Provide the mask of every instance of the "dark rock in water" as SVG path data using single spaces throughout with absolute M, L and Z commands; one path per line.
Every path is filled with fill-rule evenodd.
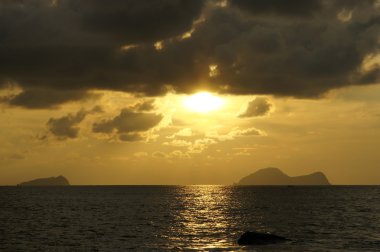
M 268 233 L 263 233 L 248 231 L 243 234 L 238 240 L 238 244 L 241 245 L 260 245 L 273 244 L 282 242 L 289 241 L 289 239 L 276 235 Z
M 284 173 L 278 168 L 264 168 L 266 169 L 261 169 L 243 178 L 239 181 L 237 185 L 331 185 L 325 175 L 321 172 L 317 172 L 307 175 L 291 177 Z
M 57 176 L 59 177 L 42 178 L 33 180 L 26 182 L 21 183 L 17 186 L 68 186 L 70 185 L 68 180 L 65 177 L 61 176 Z

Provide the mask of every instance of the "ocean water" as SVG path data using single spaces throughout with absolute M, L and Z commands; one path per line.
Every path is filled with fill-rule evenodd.
M 101 251 L 154 250 L 235 251 L 239 250 L 262 251 L 380 251 L 380 187 L 373 186 L 283 187 L 192 186 L 73 186 L 71 187 L 0 187 L 0 251 Z M 288 238 L 292 240 L 281 244 L 244 247 L 238 246 L 236 241 L 243 232 L 249 230 L 271 232 Z

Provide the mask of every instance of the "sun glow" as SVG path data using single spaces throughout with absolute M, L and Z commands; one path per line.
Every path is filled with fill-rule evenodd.
M 225 103 L 223 99 L 212 94 L 208 92 L 201 92 L 194 94 L 185 98 L 183 102 L 184 107 L 188 110 L 193 112 L 202 113 L 207 113 L 213 111 L 219 110 L 224 104 Z

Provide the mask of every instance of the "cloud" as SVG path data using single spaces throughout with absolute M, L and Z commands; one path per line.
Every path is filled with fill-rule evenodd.
M 158 151 L 154 152 L 154 154 L 153 152 L 152 157 L 157 158 L 167 158 L 168 156 L 166 153 Z
M 209 138 L 204 138 L 202 139 L 198 139 L 194 141 L 194 142 L 189 148 L 188 152 L 191 153 L 200 153 L 202 152 L 210 146 L 210 145 L 218 143 L 217 142 L 217 141 L 213 139 Z
M 380 30 L 378 13 L 372 5 L 366 5 L 358 4 L 357 15 L 348 23 L 343 23 L 337 19 L 335 11 L 326 6 L 321 10 L 317 16 L 308 18 L 308 20 L 285 20 L 281 17 L 273 15 L 256 16 L 252 14 L 242 18 L 240 14 L 224 9 L 215 11 L 209 16 L 207 22 L 197 31 L 203 34 L 203 40 L 211 39 L 215 46 L 209 48 L 213 53 L 220 72 L 218 79 L 227 86 L 226 92 L 241 94 L 272 94 L 284 96 L 307 97 L 317 97 L 331 89 L 353 84 L 363 84 L 379 80 L 379 72 L 377 67 L 374 75 L 361 69 L 363 61 L 367 55 L 376 52 L 379 47 L 377 36 Z M 230 31 L 230 37 L 223 34 L 222 29 Z M 368 17 L 364 18 L 359 10 L 363 12 L 367 11 Z M 368 75 L 373 77 L 365 80 Z M 362 35 L 358 40 L 358 34 Z
M 131 0 L 104 1 L 100 0 L 73 0 L 57 1 L 55 5 L 49 0 L 16 1 L 0 0 L 0 85 L 4 85 L 9 82 L 16 83 L 26 90 L 27 94 L 41 92 L 45 89 L 63 91 L 70 91 L 96 89 L 121 90 L 134 92 L 151 90 L 151 93 L 157 93 L 163 87 L 140 87 L 152 84 L 147 80 L 141 82 L 137 76 L 148 74 L 150 80 L 153 76 L 147 73 L 143 63 L 148 60 L 148 64 L 153 63 L 151 59 L 144 59 L 156 51 L 153 45 L 156 41 L 178 36 L 190 30 L 194 21 L 199 17 L 204 4 L 204 0 L 158 0 L 153 2 L 146 0 L 137 1 Z M 57 99 L 46 104 L 41 104 L 36 98 L 37 105 L 27 104 L 28 108 L 54 105 L 71 100 L 71 96 L 67 98 L 52 96 L 50 100 Z M 127 44 L 138 44 L 131 53 L 124 52 L 120 49 Z M 18 99 L 11 105 L 19 105 Z
M 214 139 L 220 141 L 224 141 L 233 140 L 237 138 L 238 137 L 242 137 L 261 136 L 266 136 L 266 133 L 263 131 L 252 127 L 248 128 L 243 128 L 235 127 L 235 128 L 224 130 L 224 133 L 220 133 L 216 131 L 210 132 L 207 135 L 208 138 Z
M 78 11 L 80 16 L 80 22 L 84 29 L 120 40 L 127 44 L 141 43 L 148 42 L 157 41 L 180 34 L 185 31 L 190 30 L 193 20 L 200 15 L 204 0 L 187 0 L 183 1 L 163 0 L 154 1 L 148 0 L 115 0 L 111 1 L 97 0 L 70 0 L 63 3 L 66 8 Z
M 51 133 L 59 139 L 63 140 L 69 138 L 73 139 L 78 137 L 78 135 L 79 129 L 78 124 L 84 120 L 86 116 L 86 112 L 82 110 L 73 115 L 74 114 L 70 114 L 59 118 L 50 118 L 48 122 L 47 123 L 48 128 Z
M 80 90 L 63 90 L 47 89 L 39 88 L 35 89 L 25 90 L 15 96 L 9 97 L 7 102 L 11 105 L 16 106 L 33 109 L 55 108 L 60 104 L 72 101 L 76 101 L 81 100 L 85 98 L 96 97 L 96 95 L 89 93 L 91 92 Z
M 350 85 L 359 85 L 379 82 L 380 67 L 374 64 L 370 71 L 363 68 L 365 58 L 379 53 L 380 14 L 374 0 L 350 1 L 330 0 L 289 1 L 259 0 L 255 1 L 233 0 L 225 7 L 200 0 L 158 0 L 153 2 L 149 0 L 133 1 L 74 0 L 58 1 L 54 6 L 50 0 L 16 1 L 0 0 L 0 86 L 10 82 L 17 84 L 25 91 L 10 100 L 9 104 L 29 108 L 51 108 L 63 103 L 86 98 L 90 90 L 114 90 L 156 96 L 173 89 L 178 93 L 190 93 L 200 87 L 230 94 L 268 94 L 297 97 L 319 97 L 329 90 Z M 343 9 L 351 13 L 349 21 L 343 23 L 339 17 Z M 210 66 L 218 70 L 218 74 L 210 74 Z M 182 37 L 183 33 L 190 32 L 188 36 Z
M 235 136 L 262 136 L 265 134 L 262 131 L 255 128 L 249 128 L 247 129 L 236 129 L 232 131 L 232 135 Z
M 190 155 L 188 153 L 180 151 L 181 150 L 174 150 L 176 151 L 172 151 L 169 155 L 169 157 L 174 158 L 190 158 Z
M 169 142 L 164 142 L 163 145 L 171 146 L 182 147 L 187 147 L 192 146 L 192 142 L 184 140 L 179 139 L 175 139 Z
M 175 133 L 169 136 L 166 137 L 169 139 L 173 139 L 177 137 L 190 137 L 194 135 L 194 134 L 191 128 L 184 128 Z
M 157 151 L 153 152 L 152 156 L 153 158 L 166 159 L 166 158 L 175 159 L 190 158 L 190 155 L 188 153 L 180 151 L 181 150 L 175 150 L 169 153 L 168 154 L 160 151 Z
M 267 115 L 270 111 L 272 107 L 272 105 L 267 98 L 258 97 L 253 100 L 249 102 L 247 106 L 245 111 L 237 117 L 245 118 L 243 117 L 258 117 Z
M 137 141 L 143 139 L 142 133 L 147 131 L 153 128 L 158 125 L 163 118 L 161 114 L 150 113 L 136 112 L 128 108 L 121 110 L 120 114 L 113 118 L 94 123 L 92 130 L 96 133 L 100 133 L 111 134 L 115 132 L 119 135 L 119 139 L 123 141 Z
M 131 106 L 131 109 L 141 112 L 144 111 L 151 111 L 155 109 L 155 100 L 153 99 L 148 99 L 150 100 L 146 100 L 136 103 L 135 105 Z
M 119 139 L 122 141 L 127 142 L 131 142 L 140 141 L 144 139 L 142 135 L 137 133 L 132 133 L 134 134 L 120 134 Z
M 100 106 L 96 106 L 92 109 L 87 111 L 82 109 L 75 114 L 69 114 L 65 116 L 58 118 L 50 118 L 47 123 L 47 126 L 50 133 L 60 140 L 64 140 L 69 138 L 72 139 L 77 138 L 80 129 L 79 124 L 85 119 L 88 114 L 97 113 L 102 113 L 103 111 Z M 39 137 L 42 141 L 46 138 L 45 134 L 43 137 Z
M 281 1 L 275 0 L 230 0 L 229 3 L 233 6 L 235 6 L 256 15 L 271 14 L 289 16 L 287 17 L 302 16 L 308 16 L 316 12 L 320 11 L 322 4 L 320 0 L 309 0 L 307 1 L 301 0 Z

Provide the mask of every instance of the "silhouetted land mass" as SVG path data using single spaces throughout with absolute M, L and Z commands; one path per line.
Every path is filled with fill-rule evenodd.
M 237 241 L 239 245 L 260 245 L 271 244 L 289 241 L 287 238 L 273 234 L 267 233 L 263 233 L 252 231 L 246 231 Z
M 59 176 L 57 177 L 41 178 L 25 182 L 19 184 L 19 186 L 69 186 L 70 184 L 68 180 L 63 176 Z
M 241 179 L 236 185 L 330 185 L 330 184 L 326 176 L 321 172 L 317 172 L 307 175 L 291 177 L 284 173 L 278 168 L 265 168 L 257 171 Z

